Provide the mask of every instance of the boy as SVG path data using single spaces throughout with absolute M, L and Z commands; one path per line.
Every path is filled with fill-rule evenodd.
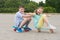
M 24 14 L 25 9 L 24 8 L 23 6 L 19 6 L 19 11 L 16 13 L 15 18 L 15 26 L 13 26 L 14 30 L 14 31 L 19 32 L 23 32 L 22 27 L 23 29 L 24 24 L 25 26 L 24 30 L 29 30 L 27 31 L 31 30 L 28 26 L 29 22 L 30 24 L 31 18 L 28 18 L 31 16 L 27 14 Z

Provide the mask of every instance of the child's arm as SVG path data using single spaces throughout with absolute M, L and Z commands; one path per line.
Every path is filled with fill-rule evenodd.
M 35 15 L 34 13 L 26 13 L 26 14 L 22 16 L 25 18 L 31 17 Z
M 32 16 L 31 15 L 23 15 L 23 18 L 27 18 Z
M 28 15 L 34 16 L 36 14 L 34 13 L 25 13 Z

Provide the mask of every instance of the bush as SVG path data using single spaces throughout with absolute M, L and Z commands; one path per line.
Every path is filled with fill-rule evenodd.
M 34 10 L 38 7 L 38 3 L 34 2 L 35 1 L 26 0 L 22 1 L 24 0 L 0 0 L 0 13 L 13 13 L 17 11 L 18 11 L 18 7 L 21 5 L 22 5 L 26 8 L 25 12 L 34 12 Z
M 56 11 L 56 9 L 52 7 L 44 7 L 44 13 L 55 13 Z
M 0 8 L 0 13 L 13 13 L 18 11 L 18 8 Z
M 38 6 L 38 3 L 32 1 L 30 2 L 29 3 L 24 5 L 25 9 L 25 12 L 34 12 L 34 10 L 38 8 L 39 4 Z M 4 8 L 0 8 L 0 13 L 14 13 L 18 11 L 18 7 L 16 8 L 17 7 L 12 8 L 14 7 L 10 8 L 12 7 L 6 8 L 8 7 Z

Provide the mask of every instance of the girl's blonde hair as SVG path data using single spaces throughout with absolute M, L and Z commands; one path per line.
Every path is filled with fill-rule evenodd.
M 33 11 L 35 12 L 33 13 L 37 13 L 37 9 Z

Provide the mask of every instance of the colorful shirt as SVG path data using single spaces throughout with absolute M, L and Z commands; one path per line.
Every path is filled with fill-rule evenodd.
M 44 23 L 43 24 L 44 15 L 42 14 L 38 15 L 34 15 L 33 19 L 34 21 L 34 26 L 37 28 L 41 28 L 42 27 Z

